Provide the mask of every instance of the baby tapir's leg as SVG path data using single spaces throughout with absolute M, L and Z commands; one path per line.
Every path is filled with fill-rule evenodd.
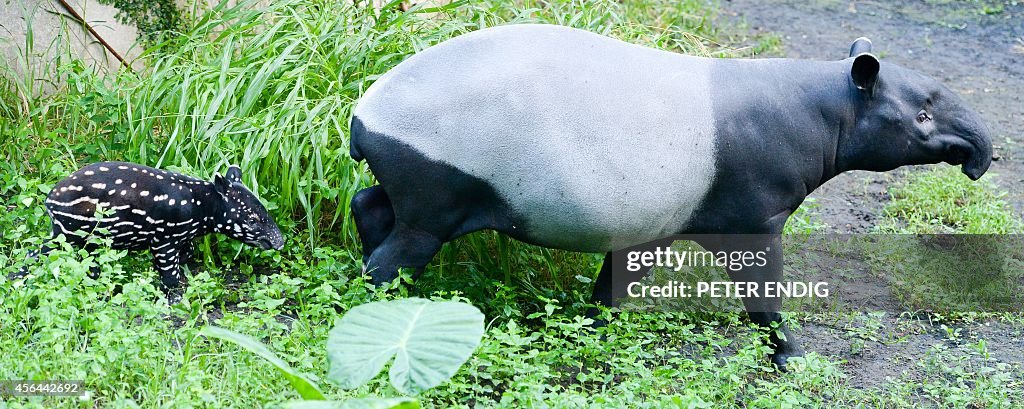
M 48 245 L 44 243 L 39 249 L 33 250 L 29 252 L 26 258 L 26 261 L 34 260 L 49 253 L 52 249 Z M 8 276 L 8 280 L 14 280 L 18 279 L 23 278 L 28 275 L 28 270 L 29 266 L 27 265 L 21 267 L 18 271 Z
M 42 244 L 39 249 L 30 251 L 26 257 L 27 260 L 35 260 L 50 253 L 54 249 L 49 243 L 56 238 L 58 235 L 55 225 L 51 233 L 51 238 Z M 26 265 L 19 269 L 19 271 L 7 277 L 12 280 L 23 278 L 28 275 L 28 266 Z M 93 271 L 91 268 L 92 278 L 96 278 L 98 275 L 98 271 Z
M 164 291 L 177 287 L 181 280 L 180 255 L 183 251 L 183 247 L 191 245 L 191 241 L 181 242 L 174 242 L 168 241 L 156 243 L 151 247 L 151 252 L 154 258 L 154 264 L 155 268 L 160 275 Z
M 195 255 L 195 243 L 193 240 L 189 240 L 182 245 L 178 258 L 180 265 L 184 266 L 188 266 L 190 270 L 194 271 L 195 269 L 202 264 L 194 259 Z
M 195 246 L 194 241 L 190 240 L 182 244 L 180 248 L 178 256 L 179 261 L 184 264 L 189 263 L 193 259 L 195 252 Z

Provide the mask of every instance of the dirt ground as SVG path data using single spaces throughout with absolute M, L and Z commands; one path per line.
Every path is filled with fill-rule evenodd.
M 773 33 L 781 35 L 784 55 L 791 58 L 830 60 L 846 58 L 850 43 L 863 35 L 872 40 L 874 53 L 884 59 L 935 77 L 958 93 L 988 121 L 998 159 L 990 169 L 993 181 L 1009 193 L 1007 199 L 1019 214 L 1024 214 L 1024 189 L 1020 188 L 1024 178 L 1024 130 L 1024 2 L 930 0 L 895 2 L 832 0 L 793 1 L 777 0 L 731 0 L 721 2 L 721 18 L 745 25 L 752 31 Z M 852 172 L 840 176 L 823 186 L 811 196 L 817 199 L 819 217 L 836 232 L 864 232 L 873 227 L 887 198 L 886 187 L 903 172 L 880 174 L 866 172 Z
M 829 0 L 794 1 L 778 0 L 721 0 L 721 19 L 740 24 L 755 32 L 775 33 L 781 37 L 785 57 L 830 60 L 846 58 L 851 41 L 864 35 L 873 41 L 873 51 L 883 59 L 931 75 L 962 95 L 988 121 L 998 159 L 991 167 L 992 180 L 1008 194 L 1006 198 L 1019 214 L 1024 214 L 1024 145 L 1024 10 L 1024 2 L 926 0 L 909 2 Z M 842 361 L 852 387 L 883 387 L 891 379 L 915 382 L 930 375 L 916 363 L 928 358 L 936 348 L 947 348 L 947 357 L 967 358 L 964 365 L 975 368 L 996 363 L 1009 363 L 1019 380 L 1024 370 L 1024 336 L 1020 327 L 997 321 L 955 324 L 963 336 L 951 338 L 941 326 L 926 320 L 900 318 L 891 313 L 881 318 L 876 337 L 857 336 L 846 323 L 804 322 L 799 333 L 806 349 Z M 888 198 L 887 186 L 915 169 L 905 169 L 891 173 L 851 172 L 835 178 L 812 195 L 819 205 L 814 214 L 834 232 L 866 233 L 875 225 Z M 978 339 L 986 340 L 990 355 L 987 359 L 969 351 L 968 345 Z

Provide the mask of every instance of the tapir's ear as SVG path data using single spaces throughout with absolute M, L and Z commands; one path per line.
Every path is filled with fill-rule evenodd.
M 230 189 L 231 183 L 233 183 L 226 178 L 221 176 L 218 171 L 214 176 L 214 186 L 216 191 L 224 196 Z
M 868 53 L 872 52 L 872 44 L 871 40 L 865 37 L 861 37 L 853 41 L 850 48 L 849 57 L 853 57 L 857 56 L 861 54 Z
M 878 59 L 873 54 L 865 53 L 857 56 L 853 63 L 851 71 L 851 76 L 858 89 L 868 92 L 869 95 L 873 94 L 874 88 L 878 75 L 880 67 Z
M 226 178 L 232 183 L 241 181 L 241 173 L 240 168 L 236 165 L 231 165 L 228 170 L 226 174 Z

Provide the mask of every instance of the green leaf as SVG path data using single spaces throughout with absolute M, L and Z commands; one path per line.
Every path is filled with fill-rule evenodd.
M 263 344 L 251 337 L 226 329 L 214 326 L 205 326 L 200 330 L 200 334 L 228 341 L 240 346 L 261 357 L 275 366 L 283 373 L 297 393 L 304 399 L 311 400 L 325 400 L 326 398 L 316 384 L 294 369 Z
M 471 355 L 479 344 L 484 332 L 483 315 L 475 306 L 458 302 L 438 302 L 415 298 L 375 302 L 355 307 L 345 315 L 330 333 L 327 346 L 330 363 L 329 378 L 344 388 L 351 389 L 364 385 L 379 373 L 388 362 L 395 358 L 389 373 L 392 385 L 403 394 L 414 395 L 447 381 Z
M 287 409 L 420 409 L 420 404 L 418 400 L 411 398 L 404 397 L 400 398 L 370 398 L 352 399 L 345 401 L 296 401 L 286 402 L 283 406 Z

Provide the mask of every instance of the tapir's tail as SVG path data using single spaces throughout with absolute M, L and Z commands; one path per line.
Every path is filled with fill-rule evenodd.
M 354 161 L 361 161 L 365 158 L 359 148 L 360 142 L 364 139 L 366 131 L 365 127 L 358 117 L 353 116 L 350 125 L 350 136 L 349 140 L 350 146 L 350 155 Z

